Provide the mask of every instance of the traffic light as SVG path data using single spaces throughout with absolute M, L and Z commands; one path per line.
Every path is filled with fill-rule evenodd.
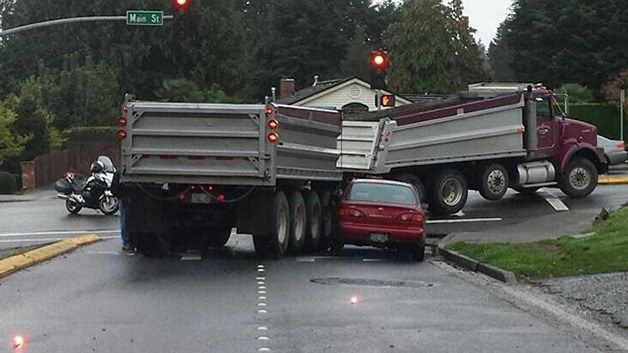
M 191 0 L 172 0 L 172 4 L 175 10 L 180 14 L 187 12 L 187 11 L 191 5 Z
M 395 106 L 396 100 L 395 95 L 391 94 L 380 94 L 378 100 L 378 95 L 375 96 L 375 103 L 376 107 L 393 107 Z
M 387 52 L 382 50 L 372 52 L 369 58 L 369 71 L 371 87 L 374 89 L 386 89 L 386 81 L 387 69 L 389 65 L 388 54 Z

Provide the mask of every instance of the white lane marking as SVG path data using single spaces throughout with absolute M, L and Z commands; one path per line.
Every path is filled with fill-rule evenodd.
M 41 238 L 27 239 L 23 239 L 17 238 L 19 239 L 4 240 L 0 240 L 0 243 L 10 243 L 31 242 L 47 242 L 58 241 L 68 239 L 66 238 Z M 113 239 L 117 239 L 120 237 L 118 236 L 112 236 L 108 237 L 102 237 L 100 238 L 104 240 Z
M 263 281 L 258 281 L 257 284 L 260 285 L 265 285 L 265 282 Z
M 453 219 L 433 220 L 429 220 L 428 219 L 427 224 L 439 224 L 460 223 L 470 223 L 491 222 L 498 222 L 504 220 L 501 218 L 476 218 L 474 219 Z
M 386 262 L 389 260 L 385 259 L 365 259 L 367 258 L 361 260 L 364 262 Z
M 266 301 L 267 299 L 267 297 L 265 296 L 260 296 L 259 295 L 258 300 L 261 300 Z
M 104 234 L 119 233 L 121 230 L 102 230 L 98 231 L 86 230 L 84 231 L 58 231 L 36 232 L 12 233 L 4 233 L 0 234 L 0 237 L 9 237 L 28 236 L 51 235 L 65 235 L 88 234 Z
M 261 326 L 256 329 L 259 331 L 267 331 L 268 329 L 268 327 L 262 326 Z
M 258 270 L 256 271 L 260 272 L 264 272 L 266 271 L 262 268 L 258 268 Z
M 258 340 L 262 341 L 266 341 L 270 340 L 270 338 L 266 336 L 262 336 L 258 337 Z
M 89 254 L 106 255 L 120 255 L 121 253 L 122 252 L 114 251 L 85 251 L 85 253 Z
M 337 257 L 331 256 L 302 256 L 300 257 L 296 257 L 296 262 L 314 262 L 317 260 L 331 259 L 335 259 Z
M 256 280 L 261 281 L 263 281 L 267 278 L 263 277 L 256 277 Z
M 265 303 L 261 302 L 257 304 L 259 305 L 257 306 L 261 307 L 265 307 L 268 305 Z
M 267 310 L 263 309 L 261 309 L 257 311 L 257 313 L 264 314 L 268 313 L 267 312 Z
M 197 261 L 201 260 L 202 257 L 201 254 L 188 253 L 186 254 L 182 254 L 181 259 L 181 261 Z
M 265 266 L 261 264 L 260 264 L 256 267 L 259 268 L 264 268 Z
M 538 193 L 541 195 L 545 201 L 553 207 L 555 211 L 560 212 L 565 211 L 569 211 L 569 209 L 562 201 L 562 200 L 552 193 L 548 191 L 543 191 Z
M 259 289 L 258 294 L 262 295 L 266 295 L 268 293 L 264 290 L 260 290 Z
M 259 348 L 258 351 L 261 352 L 270 352 L 271 350 L 270 348 L 262 347 L 263 348 Z
M 266 286 L 261 285 L 259 286 L 258 287 L 259 290 L 263 290 L 267 289 Z

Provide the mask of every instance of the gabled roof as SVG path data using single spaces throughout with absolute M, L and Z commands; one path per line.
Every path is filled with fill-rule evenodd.
M 291 97 L 287 97 L 277 100 L 277 103 L 282 104 L 293 104 L 310 97 L 329 89 L 333 88 L 340 85 L 353 79 L 352 77 L 348 77 L 350 78 L 337 79 L 325 81 L 319 81 L 316 85 L 304 88 L 304 89 L 295 92 Z
M 278 100 L 276 103 L 292 105 L 298 103 L 305 103 L 318 97 L 350 85 L 356 83 L 370 89 L 372 88 L 369 83 L 357 77 L 350 77 L 346 78 L 324 81 L 319 81 L 316 85 L 297 91 L 290 97 L 283 98 Z M 398 100 L 406 104 L 410 104 L 413 102 L 402 96 L 397 95 Z M 383 93 L 387 94 L 391 94 L 393 93 L 383 89 Z

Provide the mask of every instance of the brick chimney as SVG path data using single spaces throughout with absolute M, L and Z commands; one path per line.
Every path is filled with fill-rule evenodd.
M 290 97 L 294 95 L 295 91 L 295 80 L 291 78 L 282 78 L 280 82 L 280 94 L 279 98 L 281 99 Z

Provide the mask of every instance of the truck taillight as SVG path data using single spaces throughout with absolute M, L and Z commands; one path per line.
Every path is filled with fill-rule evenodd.
M 273 132 L 272 132 L 268 134 L 267 137 L 268 142 L 273 143 L 277 143 L 279 140 L 279 135 L 277 133 Z
M 267 124 L 270 129 L 272 130 L 276 130 L 279 126 L 279 122 L 275 119 L 270 119 Z
M 128 106 L 125 104 L 121 106 L 121 110 L 126 113 L 128 110 Z
M 127 132 L 125 130 L 121 129 L 118 132 L 118 137 L 122 140 L 127 138 Z
M 121 126 L 125 126 L 127 125 L 127 121 L 126 117 L 122 116 L 118 118 L 118 124 Z
M 265 111 L 266 115 L 270 115 L 274 114 L 274 109 L 271 107 L 267 107 Z

